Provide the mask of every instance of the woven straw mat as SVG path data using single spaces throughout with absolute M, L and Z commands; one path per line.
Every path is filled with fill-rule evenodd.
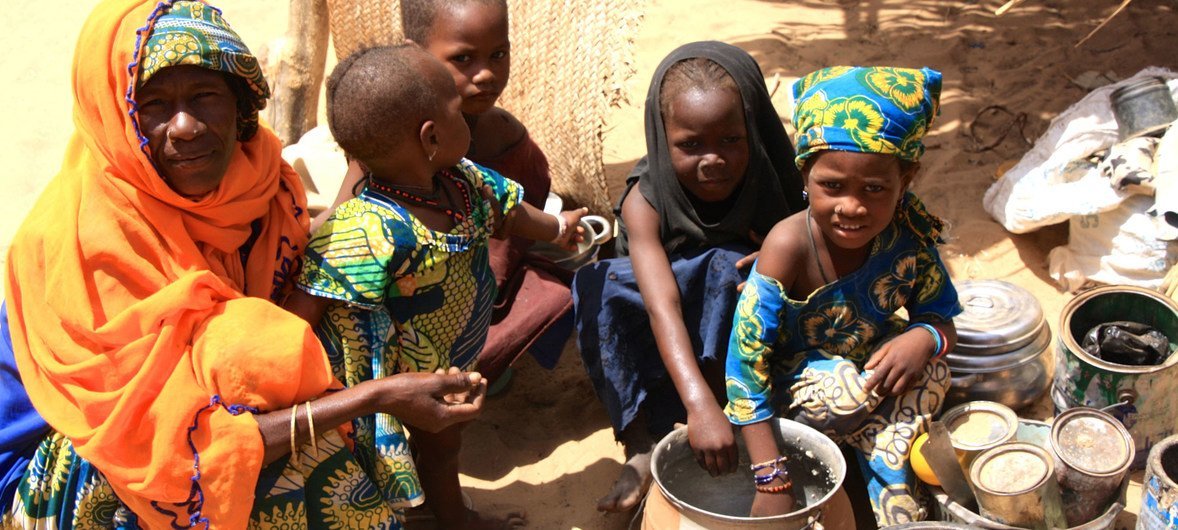
M 511 23 L 512 75 L 499 104 L 524 123 L 549 160 L 553 191 L 572 203 L 589 207 L 594 214 L 612 215 L 602 156 L 602 134 L 607 110 L 627 99 L 626 81 L 634 74 L 633 44 L 647 0 L 508 0 Z M 399 2 L 386 0 L 328 0 L 331 30 L 337 57 L 343 57 L 365 46 L 401 42 Z

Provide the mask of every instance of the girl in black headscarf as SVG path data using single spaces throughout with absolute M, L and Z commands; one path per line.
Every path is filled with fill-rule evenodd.
M 600 511 L 625 511 L 636 504 L 650 484 L 649 456 L 653 441 L 668 433 L 676 422 L 688 422 L 690 444 L 700 464 L 714 476 L 735 470 L 737 456 L 732 428 L 722 411 L 724 358 L 743 268 L 752 263 L 761 240 L 776 222 L 804 208 L 800 175 L 793 162 L 794 151 L 768 94 L 759 66 L 745 51 L 727 44 L 712 41 L 687 44 L 672 52 L 658 67 L 647 95 L 645 117 L 648 154 L 633 168 L 619 204 L 621 232 L 616 249 L 621 258 L 602 261 L 578 271 L 574 284 L 579 346 L 588 372 L 626 451 L 627 463 L 612 490 L 598 502 Z

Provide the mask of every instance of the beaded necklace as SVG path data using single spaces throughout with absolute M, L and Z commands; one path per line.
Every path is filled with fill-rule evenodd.
M 369 187 L 378 192 L 389 196 L 395 199 L 399 199 L 440 211 L 452 219 L 456 225 L 462 223 L 472 210 L 468 183 L 449 170 L 443 169 L 438 173 L 453 182 L 458 189 L 463 200 L 463 209 L 459 211 L 448 206 L 442 205 L 438 200 L 440 193 L 432 193 L 430 197 L 415 194 L 400 188 L 381 183 L 375 180 L 370 173 L 366 175 Z M 435 189 L 437 189 L 438 175 L 434 175 Z

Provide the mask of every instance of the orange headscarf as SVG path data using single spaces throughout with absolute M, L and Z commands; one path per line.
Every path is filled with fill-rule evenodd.
M 304 248 L 307 228 L 304 192 L 297 175 L 280 159 L 280 141 L 266 128 L 237 147 L 224 180 L 214 193 L 194 202 L 172 191 L 157 173 L 139 145 L 126 97 L 137 69 L 130 66 L 160 10 L 155 0 L 107 0 L 96 8 L 81 31 L 73 68 L 75 130 L 60 172 L 43 193 L 13 241 L 5 278 L 12 337 L 19 371 L 31 401 L 48 423 L 72 441 L 77 453 L 102 471 L 117 493 L 148 528 L 167 528 L 173 523 L 188 526 L 191 511 L 217 528 L 245 528 L 264 450 L 257 423 L 244 407 L 267 412 L 318 396 L 333 382 L 327 357 L 307 324 L 269 302 Z M 243 263 L 241 249 L 256 234 Z

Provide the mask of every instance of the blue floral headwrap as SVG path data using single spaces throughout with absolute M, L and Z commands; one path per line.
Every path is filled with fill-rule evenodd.
M 801 169 L 807 158 L 822 150 L 831 150 L 891 154 L 908 161 L 917 161 L 925 150 L 922 140 L 935 116 L 939 115 L 939 100 L 942 84 L 942 73 L 928 68 L 916 69 L 888 67 L 840 67 L 823 68 L 798 80 L 793 87 L 795 106 L 793 121 L 797 131 L 795 164 Z
M 222 17 L 220 10 L 199 1 L 180 0 L 175 2 L 155 20 L 150 36 L 142 50 L 141 69 L 138 82 L 140 87 L 162 69 L 173 66 L 192 65 L 233 75 L 240 79 L 246 90 L 239 91 L 238 97 L 246 100 L 238 103 L 238 140 L 249 140 L 258 128 L 258 112 L 264 108 L 270 95 L 270 89 L 256 58 Z

